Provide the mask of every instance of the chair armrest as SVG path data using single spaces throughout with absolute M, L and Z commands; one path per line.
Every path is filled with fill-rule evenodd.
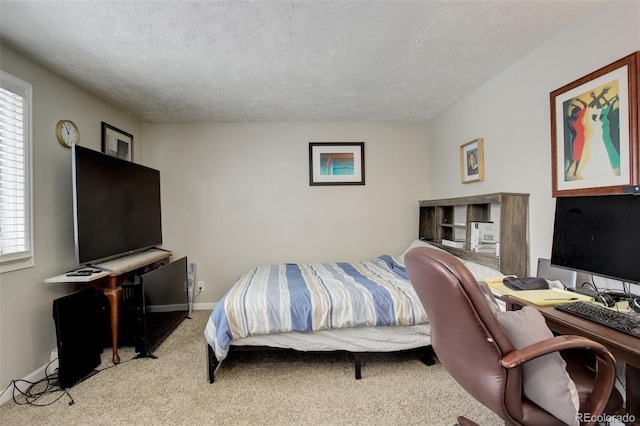
M 594 353 L 596 360 L 596 376 L 592 392 L 585 404 L 584 411 L 595 417 L 602 414 L 607 404 L 614 386 L 616 374 L 615 367 L 615 359 L 608 349 L 599 343 L 580 336 L 563 335 L 547 339 L 509 353 L 501 359 L 501 365 L 507 369 L 511 369 L 531 360 L 547 354 L 568 349 L 578 349 L 589 350 Z
M 506 368 L 510 369 L 518 366 L 525 362 L 553 352 L 570 349 L 581 349 L 592 350 L 596 356 L 600 355 L 601 357 L 608 358 L 615 366 L 615 360 L 609 351 L 602 345 L 596 342 L 581 336 L 567 335 L 562 335 L 540 341 L 536 343 L 514 351 L 504 356 L 501 361 L 501 365 Z

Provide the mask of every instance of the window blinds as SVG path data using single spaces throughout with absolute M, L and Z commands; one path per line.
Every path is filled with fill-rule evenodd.
M 27 203 L 26 148 L 24 118 L 24 97 L 0 87 L 0 255 L 30 251 L 29 225 Z

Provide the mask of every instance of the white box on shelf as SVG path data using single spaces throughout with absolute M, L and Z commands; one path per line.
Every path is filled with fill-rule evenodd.
M 496 249 L 495 247 L 497 242 L 495 226 L 494 222 L 486 222 L 474 221 L 470 223 L 470 250 L 474 251 L 493 252 L 495 253 Z

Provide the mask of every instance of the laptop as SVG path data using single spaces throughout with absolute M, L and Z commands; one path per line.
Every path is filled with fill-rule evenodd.
M 577 271 L 556 267 L 551 264 L 549 259 L 539 258 L 537 266 L 537 276 L 554 282 L 556 280 L 562 282 L 567 287 L 575 288 L 577 279 Z

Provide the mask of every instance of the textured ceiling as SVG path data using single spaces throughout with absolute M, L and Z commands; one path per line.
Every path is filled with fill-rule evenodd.
M 263 2 L 228 1 L 1 1 L 0 6 L 0 36 L 4 42 L 92 93 L 139 116 L 145 122 L 354 121 L 426 121 L 472 91 L 594 7 L 599 2 L 569 1 L 312 1 L 285 1 Z

